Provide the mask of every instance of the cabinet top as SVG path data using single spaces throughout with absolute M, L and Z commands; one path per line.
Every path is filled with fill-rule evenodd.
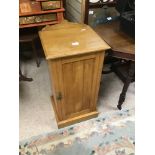
M 60 24 L 49 26 L 47 26 L 40 31 L 39 34 L 44 51 L 47 60 L 48 59 L 53 59 L 75 55 L 100 51 L 103 51 L 111 48 L 110 47 L 103 39 L 102 40 L 98 34 L 93 30 L 88 25 L 82 24 L 73 23 L 65 21 Z

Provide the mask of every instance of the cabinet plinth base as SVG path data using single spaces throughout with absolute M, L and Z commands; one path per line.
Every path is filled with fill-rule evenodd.
M 99 113 L 96 111 L 90 112 L 79 116 L 75 117 L 60 121 L 58 118 L 58 116 L 56 110 L 55 103 L 53 97 L 54 96 L 51 96 L 51 100 L 52 104 L 55 114 L 58 127 L 58 128 L 62 128 L 73 124 L 78 123 L 82 121 L 83 121 L 93 118 L 97 117 Z

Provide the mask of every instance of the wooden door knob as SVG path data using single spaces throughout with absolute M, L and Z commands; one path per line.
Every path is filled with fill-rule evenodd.
M 62 99 L 62 95 L 61 92 L 58 92 L 56 97 L 57 101 L 60 101 Z

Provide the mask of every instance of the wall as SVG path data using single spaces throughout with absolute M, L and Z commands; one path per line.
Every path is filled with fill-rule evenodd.
M 85 5 L 85 0 L 66 0 L 66 18 L 70 21 L 74 22 L 83 23 L 84 19 L 84 10 L 85 6 L 84 3 Z

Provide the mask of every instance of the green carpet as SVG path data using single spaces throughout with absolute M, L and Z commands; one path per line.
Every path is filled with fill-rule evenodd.
M 22 155 L 134 155 L 135 142 L 134 131 L 135 122 L 134 119 L 134 110 L 125 110 L 123 111 L 117 111 L 113 113 L 109 114 L 104 114 L 97 118 L 93 119 L 83 122 L 61 129 L 55 132 L 45 134 L 37 136 L 27 140 L 21 141 L 19 147 L 19 154 Z

